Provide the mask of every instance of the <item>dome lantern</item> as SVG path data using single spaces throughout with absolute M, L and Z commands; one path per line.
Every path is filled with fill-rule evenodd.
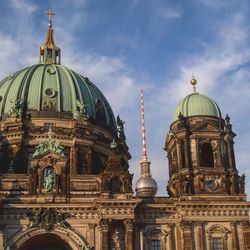
M 43 44 L 40 48 L 40 56 L 39 61 L 40 63 L 51 64 L 60 64 L 61 62 L 61 53 L 60 48 L 57 47 L 54 40 L 52 25 L 52 18 L 55 14 L 50 8 L 47 13 L 49 20 L 49 22 L 47 36 L 44 43 Z

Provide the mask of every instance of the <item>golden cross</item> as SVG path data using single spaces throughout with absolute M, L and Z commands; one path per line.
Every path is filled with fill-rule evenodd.
M 47 13 L 45 14 L 48 15 L 50 25 L 52 22 L 52 18 L 54 14 L 55 16 L 55 13 L 51 10 L 53 9 L 49 9 Z

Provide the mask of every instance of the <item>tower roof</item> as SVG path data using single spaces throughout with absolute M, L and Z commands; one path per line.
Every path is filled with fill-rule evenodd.
M 193 77 L 191 81 L 189 82 L 192 84 L 193 88 L 193 93 L 187 96 L 180 102 L 179 103 L 176 108 L 173 115 L 172 122 L 174 122 L 178 120 L 178 115 L 179 117 L 180 113 L 185 117 L 198 116 L 212 116 L 216 117 L 221 118 L 221 112 L 219 107 L 215 101 L 209 97 L 198 93 L 196 93 L 196 88 L 197 80 Z

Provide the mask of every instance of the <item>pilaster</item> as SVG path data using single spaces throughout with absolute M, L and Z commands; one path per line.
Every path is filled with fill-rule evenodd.
M 190 222 L 184 221 L 185 222 L 181 222 L 180 226 L 182 234 L 182 240 L 183 244 L 181 245 L 183 245 L 182 249 L 185 250 L 192 250 L 192 229 L 191 231 L 192 224 Z
M 90 224 L 92 223 L 88 224 L 89 238 L 89 245 L 92 247 L 96 246 L 95 245 L 95 230 L 96 224 Z
M 195 226 L 194 230 L 195 238 L 196 250 L 201 250 L 205 249 L 203 247 L 203 239 L 202 226 L 202 222 L 198 221 L 199 222 L 195 222 L 194 225 Z
M 99 236 L 101 236 L 100 243 L 100 250 L 109 250 L 109 224 L 107 220 L 101 220 L 99 224 L 99 228 L 98 226 L 101 235 Z
M 126 246 L 126 250 L 133 250 L 133 220 L 129 219 L 128 219 L 124 221 L 126 231 L 125 242 Z

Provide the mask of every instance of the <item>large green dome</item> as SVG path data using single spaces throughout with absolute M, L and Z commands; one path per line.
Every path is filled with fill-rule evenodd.
M 216 117 L 221 118 L 221 113 L 219 107 L 215 101 L 208 97 L 204 95 L 197 93 L 192 93 L 184 98 L 177 106 L 173 115 L 173 119 L 172 122 L 174 122 L 177 120 L 180 113 L 185 117 L 196 116 L 212 116 Z
M 28 67 L 8 76 L 0 82 L 0 115 L 4 117 L 8 114 L 11 108 L 16 101 L 21 101 L 27 104 L 30 112 L 33 117 L 49 117 L 74 118 L 81 107 L 84 107 L 86 114 L 92 122 L 114 131 L 115 125 L 115 119 L 111 107 L 102 93 L 96 86 L 85 77 L 60 64 L 44 64 L 42 63 Z

